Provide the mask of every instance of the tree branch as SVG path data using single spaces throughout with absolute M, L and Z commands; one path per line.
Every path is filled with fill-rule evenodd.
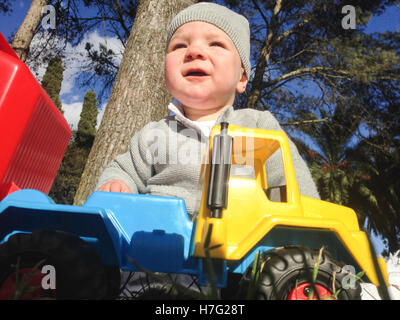
M 313 53 L 318 53 L 314 50 L 308 49 L 302 49 L 293 55 L 284 60 L 279 61 L 275 62 L 272 62 L 276 65 L 280 65 L 279 64 L 285 63 L 293 59 L 306 52 Z
M 265 87 L 268 87 L 273 85 L 281 81 L 285 80 L 289 78 L 293 78 L 301 75 L 308 74 L 322 73 L 326 75 L 326 76 L 330 76 L 325 72 L 332 72 L 342 76 L 342 78 L 345 77 L 349 77 L 350 75 L 349 73 L 343 70 L 339 70 L 328 67 L 311 67 L 309 68 L 301 68 L 283 75 L 277 78 L 265 83 Z M 334 76 L 336 75 L 331 75 Z
M 259 6 L 256 0 L 252 0 L 252 2 L 256 8 L 259 12 L 260 14 L 267 26 L 268 28 L 269 23 L 267 18 L 262 11 L 262 10 Z
M 273 46 L 274 29 L 276 28 L 277 21 L 277 17 L 282 7 L 282 0 L 276 0 L 275 4 L 271 18 L 270 24 L 267 29 L 267 35 L 264 43 L 261 50 L 259 60 L 256 67 L 253 83 L 247 103 L 247 108 L 256 108 L 256 103 L 261 93 L 262 88 L 263 84 L 263 79 L 265 68 L 268 62 Z
M 281 123 L 281 126 L 298 125 L 304 124 L 313 123 L 325 122 L 329 120 L 329 117 L 324 117 L 326 118 L 318 119 L 308 120 L 298 121 L 287 123 Z
M 307 19 L 305 19 L 299 23 L 292 28 L 284 32 L 280 35 L 274 40 L 274 44 L 276 44 L 280 42 L 283 39 L 288 37 L 292 34 L 298 29 L 308 23 L 310 21 Z
M 124 22 L 123 15 L 123 11 L 121 6 L 118 0 L 114 0 L 114 3 L 117 9 L 117 12 L 119 17 L 119 21 L 126 34 L 129 35 L 131 31 L 125 24 Z

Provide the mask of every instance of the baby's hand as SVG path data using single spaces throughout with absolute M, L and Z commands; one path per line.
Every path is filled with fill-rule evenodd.
M 131 193 L 131 191 L 127 185 L 127 184 L 120 180 L 111 180 L 102 185 L 97 189 L 99 191 L 114 192 Z

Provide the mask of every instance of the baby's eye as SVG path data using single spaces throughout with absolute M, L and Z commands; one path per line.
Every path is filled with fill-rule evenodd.
M 213 41 L 215 42 L 211 42 L 210 45 L 211 46 L 220 47 L 224 48 L 225 47 L 223 43 L 219 41 Z
M 186 45 L 182 43 L 175 43 L 177 44 L 173 44 L 172 49 L 173 50 L 184 48 L 186 47 Z

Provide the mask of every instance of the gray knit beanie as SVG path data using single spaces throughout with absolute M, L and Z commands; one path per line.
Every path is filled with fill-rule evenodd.
M 225 32 L 229 36 L 236 47 L 244 67 L 248 79 L 249 78 L 251 69 L 250 58 L 250 32 L 248 20 L 243 16 L 223 6 L 213 3 L 200 2 L 190 6 L 181 11 L 173 18 L 169 27 L 167 41 L 167 47 L 175 31 L 183 24 L 193 21 L 202 21 L 210 23 L 216 26 Z

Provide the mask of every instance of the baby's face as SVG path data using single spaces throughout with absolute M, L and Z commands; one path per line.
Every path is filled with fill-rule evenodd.
M 187 108 L 205 113 L 211 113 L 228 105 L 232 105 L 235 97 L 235 93 L 244 91 L 247 83 L 247 79 L 237 50 L 232 41 L 226 33 L 214 25 L 199 21 L 195 21 L 184 24 L 176 30 L 172 37 L 167 49 L 165 68 L 166 85 L 171 95 L 182 104 L 186 112 Z

